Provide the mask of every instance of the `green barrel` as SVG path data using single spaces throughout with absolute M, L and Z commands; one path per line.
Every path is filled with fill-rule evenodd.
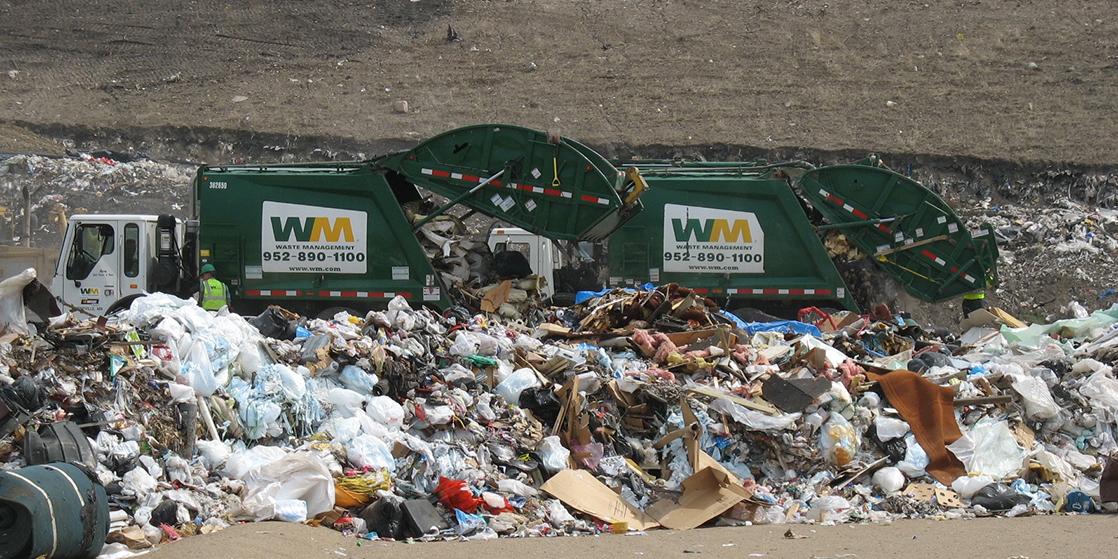
M 100 553 L 108 531 L 109 517 L 107 497 L 104 488 L 80 467 L 66 463 L 53 463 L 0 472 L 0 559 L 40 558 L 55 559 L 92 559 Z

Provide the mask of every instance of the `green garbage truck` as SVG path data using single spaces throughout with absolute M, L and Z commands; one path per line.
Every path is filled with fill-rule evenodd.
M 184 218 L 167 215 L 75 215 L 70 218 L 50 290 L 64 306 L 98 316 L 129 305 L 136 297 L 152 291 L 188 295 L 197 285 L 197 272 L 205 263 L 214 265 L 217 278 L 230 287 L 232 309 L 251 314 L 273 303 L 312 316 L 342 308 L 359 310 L 382 307 L 395 296 L 438 308 L 451 307 L 452 300 L 416 235 L 417 228 L 450 209 L 461 206 L 551 239 L 601 241 L 640 211 L 644 183 L 637 172 L 617 168 L 584 145 L 556 135 L 515 126 L 481 125 L 454 130 L 426 140 L 410 150 L 361 162 L 288 165 L 233 165 L 200 167 L 193 183 L 192 217 Z M 421 189 L 448 199 L 415 221 L 405 213 L 405 205 L 422 198 Z
M 606 253 L 589 264 L 600 269 L 594 286 L 676 282 L 721 301 L 729 308 L 767 302 L 858 308 L 820 237 L 833 228 L 920 298 L 937 302 L 996 283 L 997 250 L 989 227 L 972 233 L 936 194 L 873 161 L 818 168 L 802 163 L 686 163 L 671 161 L 612 162 L 573 139 L 515 126 L 485 124 L 460 128 L 431 138 L 406 151 L 354 163 L 202 166 L 194 179 L 192 216 L 184 218 L 166 215 L 76 215 L 70 219 L 52 285 L 53 294 L 66 306 L 101 315 L 149 292 L 190 293 L 202 264 L 213 264 L 217 278 L 231 286 L 233 309 L 248 314 L 275 303 L 308 315 L 381 307 L 395 296 L 443 309 L 453 301 L 415 232 L 453 207 L 508 225 L 501 248 L 542 246 L 508 237 L 509 230 L 581 247 L 594 242 Z M 425 192 L 440 195 L 446 202 L 415 217 L 404 210 Z M 563 258 L 526 259 L 537 266 L 561 266 Z M 551 278 L 553 270 L 535 269 L 535 273 Z
M 816 168 L 806 163 L 645 161 L 638 164 L 649 190 L 642 199 L 646 210 L 622 226 L 608 241 L 608 286 L 676 282 L 719 300 L 729 308 L 755 306 L 787 310 L 808 306 L 836 306 L 858 311 L 858 305 L 829 252 L 859 256 L 897 281 L 906 291 L 920 300 L 938 302 L 985 289 L 997 283 L 997 248 L 992 229 L 988 224 L 972 231 L 938 195 L 914 181 L 885 167 L 876 157 L 854 163 Z M 830 252 L 823 242 L 829 233 L 833 245 Z

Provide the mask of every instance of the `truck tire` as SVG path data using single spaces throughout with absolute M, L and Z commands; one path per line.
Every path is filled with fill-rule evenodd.
M 107 310 L 105 314 L 110 315 L 118 313 L 129 308 L 134 301 L 140 297 L 145 296 L 142 294 L 133 294 L 120 299 L 113 303 Z

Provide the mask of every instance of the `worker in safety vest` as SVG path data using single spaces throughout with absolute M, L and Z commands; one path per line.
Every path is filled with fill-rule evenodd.
M 206 263 L 201 268 L 200 282 L 197 300 L 200 306 L 207 311 L 218 311 L 224 306 L 230 305 L 230 292 L 228 287 L 214 276 L 216 270 L 212 264 Z
M 966 293 L 963 296 L 962 308 L 963 318 L 967 318 L 971 313 L 979 309 L 986 309 L 988 306 L 985 300 L 985 293 L 982 289 Z

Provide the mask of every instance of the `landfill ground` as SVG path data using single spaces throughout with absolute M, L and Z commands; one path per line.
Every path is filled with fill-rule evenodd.
M 239 525 L 205 538 L 193 538 L 163 546 L 149 555 L 153 559 L 185 559 L 234 556 L 246 559 L 282 558 L 303 559 L 325 559 L 374 557 L 386 559 L 413 558 L 419 554 L 446 559 L 485 557 L 492 559 L 607 556 L 615 558 L 649 558 L 698 556 L 702 559 L 734 558 L 791 559 L 934 559 L 956 557 L 995 559 L 1093 556 L 1115 545 L 1118 517 L 1097 515 L 1088 517 L 1060 516 L 944 522 L 929 520 L 909 520 L 883 525 L 725 527 L 686 532 L 653 532 L 640 536 L 603 535 L 599 537 L 511 539 L 487 542 L 408 544 L 377 542 L 357 542 L 334 532 L 297 525 L 274 523 Z M 789 529 L 802 538 L 790 539 L 784 535 Z
M 236 7 L 217 1 L 87 2 L 80 11 L 65 5 L 0 1 L 0 120 L 22 123 L 32 130 L 90 129 L 118 135 L 138 130 L 151 137 L 229 131 L 331 138 L 364 145 L 391 140 L 414 141 L 457 126 L 494 121 L 560 128 L 565 135 L 596 145 L 787 147 L 1107 165 L 1115 162 L 1111 142 L 1118 124 L 1100 116 L 1118 110 L 1118 19 L 1114 3 L 1083 0 L 1014 2 L 1011 9 L 998 2 L 895 2 L 891 0 L 737 0 L 658 2 L 395 0 L 262 3 Z M 406 115 L 392 111 L 399 99 L 410 103 Z
M 817 166 L 856 161 L 870 154 L 944 198 L 969 230 L 989 223 L 999 246 L 999 283 L 984 300 L 1002 310 L 961 326 L 961 300 L 925 302 L 906 294 L 848 242 L 825 244 L 867 315 L 843 311 L 786 322 L 762 314 L 743 322 L 719 301 L 678 285 L 591 294 L 581 304 L 557 309 L 541 298 L 536 276 L 495 277 L 472 265 L 456 280 L 448 257 L 436 267 L 461 304 L 441 315 L 397 295 L 386 308 L 314 318 L 279 310 L 208 313 L 189 300 L 157 292 L 104 322 L 77 313 L 29 328 L 12 299 L 29 280 L 4 271 L 0 291 L 0 514 L 10 472 L 33 469 L 47 480 L 48 450 L 87 467 L 79 481 L 103 486 L 107 522 L 85 514 L 55 535 L 105 546 L 99 559 L 418 557 L 630 557 L 1016 559 L 1105 555 L 1118 538 L 1118 120 L 1118 1 L 826 0 L 350 0 L 256 2 L 93 0 L 79 6 L 0 0 L 0 245 L 23 243 L 26 191 L 32 246 L 58 251 L 69 216 L 86 213 L 192 214 L 192 182 L 200 164 L 363 160 L 407 148 L 454 127 L 507 122 L 563 135 L 612 159 L 801 160 Z M 477 214 L 419 239 L 429 258 L 452 249 L 458 262 L 496 219 Z M 0 529 L 0 556 L 23 535 Z

